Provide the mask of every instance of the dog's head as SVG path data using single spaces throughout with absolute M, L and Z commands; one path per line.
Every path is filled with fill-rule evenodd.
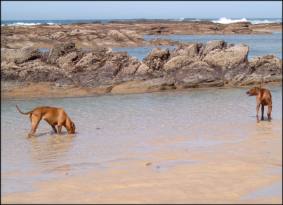
M 259 94 L 261 88 L 257 87 L 254 87 L 252 88 L 245 93 L 250 96 L 255 96 Z
M 68 134 L 75 134 L 75 130 L 76 128 L 74 123 L 69 119 L 67 121 L 67 127 L 66 125 Z

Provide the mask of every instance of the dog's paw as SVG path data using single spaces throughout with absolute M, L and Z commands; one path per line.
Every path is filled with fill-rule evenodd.
M 35 134 L 29 133 L 27 136 L 27 138 L 30 138 L 35 137 Z

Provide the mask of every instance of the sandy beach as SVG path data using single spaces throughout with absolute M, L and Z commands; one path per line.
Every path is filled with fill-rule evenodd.
M 168 149 L 167 145 L 177 145 L 189 139 L 189 137 L 179 137 L 158 139 L 147 142 L 159 148 L 155 151 L 144 155 L 144 159 L 138 160 L 108 162 L 106 170 L 95 169 L 78 176 L 66 176 L 71 168 L 68 164 L 62 164 L 56 171 L 58 175 L 66 175 L 63 179 L 35 183 L 36 190 L 32 192 L 16 193 L 4 195 L 1 199 L 1 203 L 213 203 L 282 203 L 282 194 L 272 189 L 282 185 L 282 121 L 275 121 L 265 122 L 253 123 L 240 125 L 251 129 L 253 134 L 246 137 L 246 140 L 240 142 L 217 144 L 213 146 L 200 146 L 196 148 L 183 147 L 178 149 Z M 217 136 L 217 141 L 225 141 L 225 136 Z

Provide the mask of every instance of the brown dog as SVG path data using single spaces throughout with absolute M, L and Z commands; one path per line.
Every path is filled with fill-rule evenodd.
M 69 134 L 74 134 L 75 132 L 75 125 L 71 120 L 66 113 L 62 108 L 50 107 L 44 106 L 46 107 L 38 107 L 26 113 L 21 111 L 17 105 L 16 106 L 17 110 L 22 114 L 27 115 L 29 115 L 32 125 L 31 132 L 30 130 L 29 137 L 35 134 L 36 130 L 41 119 L 43 119 L 51 126 L 55 133 L 57 133 L 56 127 L 55 127 L 57 124 L 58 128 L 58 133 L 61 134 L 62 125 L 63 126 L 64 126 Z
M 245 93 L 248 94 L 250 96 L 256 96 L 256 100 L 257 106 L 256 104 L 257 120 L 258 118 L 258 114 L 260 105 L 261 105 L 261 109 L 262 113 L 261 120 L 265 119 L 264 118 L 263 116 L 264 114 L 264 106 L 268 106 L 268 113 L 267 111 L 268 120 L 271 120 L 272 104 L 272 96 L 270 90 L 264 88 L 258 87 L 254 87 Z

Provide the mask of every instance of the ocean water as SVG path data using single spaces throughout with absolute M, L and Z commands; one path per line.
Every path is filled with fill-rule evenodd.
M 154 152 L 157 148 L 151 141 L 159 142 L 165 139 L 172 139 L 185 138 L 182 142 L 177 140 L 177 144 L 166 144 L 161 148 L 167 150 L 185 148 L 194 149 L 211 147 L 226 143 L 236 143 L 246 139 L 256 133 L 262 134 L 271 131 L 273 123 L 282 122 L 282 86 L 268 86 L 271 90 L 273 97 L 272 122 L 264 121 L 256 124 L 255 109 L 255 98 L 246 96 L 246 89 L 241 88 L 227 89 L 214 88 L 127 95 L 108 95 L 92 97 L 21 100 L 1 100 L 1 107 L 1 194 L 25 191 L 33 191 L 35 188 L 33 183 L 44 180 L 60 178 L 80 174 L 91 169 L 108 169 L 112 162 L 125 162 L 138 159 L 147 160 L 144 154 Z M 75 136 L 68 136 L 65 131 L 61 136 L 54 134 L 48 124 L 43 121 L 39 124 L 36 137 L 26 138 L 31 126 L 28 116 L 19 114 L 15 107 L 16 103 L 25 112 L 37 106 L 44 105 L 63 107 L 75 123 L 77 128 Z M 165 171 L 176 164 L 192 162 L 187 159 L 160 164 L 160 168 Z M 282 129 L 277 129 L 278 135 L 282 134 Z M 263 127 L 257 125 L 267 125 Z
M 222 17 L 218 19 L 214 18 L 206 18 L 202 19 L 192 18 L 187 18 L 179 17 L 181 18 L 171 19 L 83 19 L 61 20 L 1 20 L 1 25 L 16 26 L 24 26 L 22 25 L 28 26 L 45 24 L 48 25 L 60 24 L 61 25 L 65 24 L 86 23 L 105 23 L 103 24 L 114 22 L 120 22 L 129 21 L 133 22 L 146 21 L 188 21 L 186 22 L 193 21 L 210 21 L 216 23 L 225 24 L 241 22 L 249 22 L 253 24 L 268 23 L 281 23 L 283 19 L 279 18 L 248 18 L 250 19 L 245 18 L 241 18 L 237 19 L 233 18 Z
M 223 40 L 229 43 L 237 44 L 242 43 L 246 44 L 250 47 L 248 58 L 251 59 L 256 56 L 261 56 L 269 54 L 272 54 L 282 59 L 282 32 L 277 32 L 270 35 L 145 35 L 144 38 L 146 40 L 151 40 L 160 38 L 161 39 L 167 39 L 184 42 L 198 42 L 205 43 L 212 40 Z M 112 50 L 120 51 L 124 51 L 128 52 L 128 54 L 137 58 L 140 60 L 147 56 L 153 47 L 138 47 L 136 48 L 115 48 Z M 171 50 L 175 47 L 172 46 L 167 47 Z M 166 46 L 162 48 L 167 48 Z
M 148 46 L 144 47 L 133 47 L 129 48 L 125 47 L 117 48 L 112 48 L 113 51 L 126 51 L 128 54 L 129 55 L 134 57 L 142 61 L 154 48 L 168 49 L 172 51 L 173 50 L 177 47 L 174 46 Z

